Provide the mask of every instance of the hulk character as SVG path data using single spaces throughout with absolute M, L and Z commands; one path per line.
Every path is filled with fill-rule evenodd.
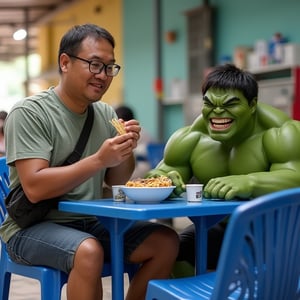
M 156 167 L 148 173 L 146 177 L 161 175 L 168 175 L 176 186 L 174 193 L 178 197 L 185 189 L 185 184 L 191 181 L 199 182 L 204 184 L 204 190 L 203 194 L 205 198 L 215 198 L 228 200 L 235 199 L 247 200 L 276 191 L 300 186 L 300 122 L 291 119 L 281 111 L 271 106 L 258 102 L 258 86 L 256 81 L 250 73 L 240 70 L 233 65 L 229 64 L 215 67 L 207 76 L 202 86 L 203 103 L 202 114 L 189 126 L 179 129 L 171 136 L 166 145 L 163 159 Z M 215 269 L 226 227 L 226 222 L 221 222 L 210 229 L 208 233 L 208 269 Z M 186 261 L 194 265 L 194 228 L 192 224 L 180 234 L 181 243 L 179 255 L 176 261 Z

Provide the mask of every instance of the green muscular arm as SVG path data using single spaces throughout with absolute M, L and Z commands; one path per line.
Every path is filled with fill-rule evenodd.
M 146 177 L 153 177 L 157 176 L 162 175 L 168 176 L 176 187 L 174 194 L 178 196 L 185 191 L 185 184 L 192 176 L 192 172 L 190 164 L 190 157 L 193 150 L 196 144 L 199 140 L 199 132 L 191 131 L 191 127 L 185 127 L 178 130 L 171 136 L 166 145 L 163 159 L 156 168 L 151 170 L 147 173 Z
M 223 198 L 227 200 L 235 198 L 251 198 L 255 197 L 276 191 L 300 186 L 300 123 L 296 121 L 288 121 L 280 128 L 272 128 L 266 132 L 263 139 L 263 143 L 265 154 L 270 162 L 270 166 L 269 171 L 261 172 L 257 172 L 245 175 L 237 175 L 215 178 L 209 181 L 205 188 L 204 193 L 205 197 L 216 198 Z

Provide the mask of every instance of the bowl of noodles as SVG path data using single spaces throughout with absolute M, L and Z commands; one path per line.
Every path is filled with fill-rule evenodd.
M 123 191 L 128 198 L 136 203 L 144 204 L 159 203 L 164 200 L 168 198 L 174 189 L 176 187 L 172 185 L 172 180 L 165 176 L 157 176 L 159 177 L 154 177 L 142 179 L 138 179 L 132 180 L 127 182 L 125 186 L 121 186 Z

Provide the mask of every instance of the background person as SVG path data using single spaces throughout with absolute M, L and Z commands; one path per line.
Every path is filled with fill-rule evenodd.
M 5 111 L 0 111 L 0 156 L 5 156 L 5 145 L 4 130 L 4 126 L 7 115 L 7 112 Z
M 170 138 L 165 149 L 164 160 L 146 175 L 151 176 L 161 174 L 170 176 L 176 186 L 175 193 L 179 196 L 184 190 L 184 184 L 192 179 L 204 184 L 204 194 L 205 198 L 238 199 L 251 199 L 262 195 L 280 190 L 296 187 L 300 185 L 300 122 L 291 119 L 282 112 L 270 106 L 258 102 L 258 88 L 257 83 L 251 74 L 229 64 L 216 67 L 207 76 L 202 86 L 203 100 L 202 114 L 189 126 L 177 130 Z M 208 269 L 215 269 L 226 227 L 226 222 L 222 222 L 209 230 L 208 237 Z M 187 261 L 194 266 L 194 229 L 193 225 L 180 234 L 181 243 L 178 261 Z
M 114 184 L 124 184 L 130 177 L 134 169 L 134 161 L 133 150 L 136 148 L 140 133 L 140 125 L 135 119 L 124 123 L 127 134 L 119 135 L 109 122 L 117 116 L 112 107 L 100 101 L 120 69 L 114 57 L 114 39 L 107 30 L 92 24 L 86 24 L 73 27 L 64 35 L 60 43 L 58 57 L 60 80 L 58 85 L 31 97 L 26 98 L 14 106 L 8 115 L 5 128 L 5 135 L 7 151 L 7 160 L 10 170 L 11 189 L 21 183 L 27 197 L 34 203 L 57 197 L 72 199 L 98 199 L 102 197 L 102 182 L 110 186 Z M 89 300 L 102 299 L 101 273 L 104 261 L 110 260 L 110 247 L 109 234 L 96 217 L 63 212 L 53 209 L 46 215 L 44 222 L 22 229 L 8 216 L 0 228 L 1 237 L 7 244 L 7 250 L 14 261 L 26 264 L 50 266 L 68 273 L 67 296 L 68 300 L 82 299 Z M 141 265 L 130 284 L 126 300 L 144 298 L 148 281 L 153 278 L 168 278 L 178 252 L 179 241 L 175 231 L 163 225 L 149 222 L 138 222 L 127 231 L 124 238 L 124 261 Z M 59 166 L 73 150 L 86 118 L 88 105 L 94 105 L 94 121 L 90 136 L 81 160 L 69 166 Z

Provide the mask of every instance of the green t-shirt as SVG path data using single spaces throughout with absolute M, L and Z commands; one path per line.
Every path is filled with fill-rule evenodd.
M 51 166 L 58 166 L 62 164 L 67 157 L 74 149 L 77 142 L 87 116 L 87 112 L 84 114 L 78 114 L 71 111 L 67 108 L 55 93 L 53 87 L 48 90 L 44 91 L 39 94 L 26 98 L 15 105 L 10 112 L 6 120 L 5 130 L 7 161 L 10 168 L 10 177 L 11 189 L 19 184 L 19 179 L 13 162 L 20 159 L 33 158 L 38 158 L 48 160 Z M 112 107 L 105 103 L 99 101 L 93 104 L 94 108 L 94 121 L 90 136 L 82 156 L 83 158 L 95 153 L 106 139 L 110 138 L 116 135 L 116 131 L 109 122 L 113 118 L 117 118 L 116 114 Z M 62 197 L 65 199 L 78 199 L 82 200 L 87 199 L 98 199 L 102 197 L 102 186 L 106 169 L 101 169 L 92 177 Z M 55 209 L 50 211 L 46 218 L 48 220 L 54 220 L 57 222 L 65 222 L 80 218 L 86 218 L 86 216 L 61 212 Z M 3 240 L 8 241 L 10 237 L 20 229 L 9 216 L 4 222 L 0 228 L 0 234 Z

